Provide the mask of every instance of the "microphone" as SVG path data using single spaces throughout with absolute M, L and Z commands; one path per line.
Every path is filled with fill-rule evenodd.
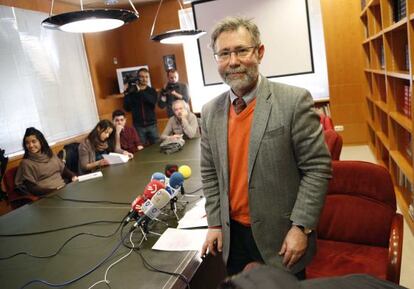
M 184 179 L 187 179 L 191 177 L 192 172 L 191 168 L 187 165 L 183 165 L 178 168 L 178 172 L 179 172 L 183 175 Z
M 161 182 L 164 183 L 166 182 L 166 175 L 160 172 L 158 172 L 154 173 L 151 177 L 151 180 L 156 180 Z
M 165 188 L 165 184 L 162 182 L 158 180 L 151 180 L 146 186 L 144 190 L 143 195 L 146 199 L 151 199 L 156 192 L 161 189 L 163 189 Z
M 169 179 L 173 173 L 178 171 L 178 165 L 174 164 L 167 164 L 165 168 L 165 174 Z
M 170 177 L 168 185 L 166 186 L 166 190 L 170 193 L 171 197 L 172 198 L 176 196 L 180 190 L 184 182 L 184 178 L 182 174 L 178 172 L 174 172 Z
M 131 207 L 131 208 L 127 217 L 124 222 L 124 226 L 130 221 L 134 219 L 136 220 L 139 216 L 143 214 L 142 209 L 142 207 L 145 201 L 152 198 L 157 191 L 165 188 L 165 184 L 160 181 L 156 180 L 151 180 L 146 186 L 142 195 L 140 195 L 132 202 Z
M 137 219 L 140 214 L 142 214 L 142 210 L 141 209 L 142 205 L 145 201 L 144 197 L 141 195 L 140 195 L 132 202 L 131 207 L 131 208 L 127 217 L 124 221 L 124 226 L 128 223 L 133 219 Z
M 148 222 L 151 220 L 156 218 L 161 213 L 161 209 L 165 207 L 170 201 L 170 194 L 164 189 L 160 189 L 154 194 L 152 198 L 147 200 L 143 203 L 141 207 L 143 214 L 136 222 L 133 227 L 136 227 Z
M 175 189 L 178 189 L 183 185 L 184 181 L 184 175 L 179 172 L 174 172 L 171 176 L 169 180 L 169 186 Z

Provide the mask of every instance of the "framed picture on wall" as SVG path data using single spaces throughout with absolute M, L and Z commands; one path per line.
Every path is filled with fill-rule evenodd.
M 149 70 L 148 65 L 144 65 L 140 66 L 130 67 L 116 69 L 117 76 L 120 93 L 124 93 L 125 89 L 127 88 L 128 84 L 133 84 L 138 83 L 138 72 L 141 68 L 145 68 Z M 151 86 L 151 82 L 149 78 L 149 82 L 148 85 Z
M 166 72 L 172 69 L 175 69 L 176 71 L 176 64 L 175 55 L 165 55 L 167 56 L 163 56 L 164 68 Z

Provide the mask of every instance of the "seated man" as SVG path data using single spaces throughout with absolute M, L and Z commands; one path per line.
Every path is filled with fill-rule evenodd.
M 143 146 L 139 138 L 135 128 L 126 125 L 126 118 L 124 110 L 115 110 L 112 114 L 112 120 L 114 125 L 116 129 L 116 137 L 120 139 L 120 144 L 122 149 L 127 151 L 131 153 L 134 153 L 138 151 L 143 149 Z
M 170 117 L 166 126 L 161 136 L 161 140 L 186 138 L 191 139 L 199 136 L 199 129 L 197 119 L 195 115 L 190 111 L 187 103 L 183 100 L 176 100 L 172 105 L 174 116 Z

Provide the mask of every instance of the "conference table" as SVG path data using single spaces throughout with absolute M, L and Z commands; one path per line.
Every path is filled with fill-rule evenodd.
M 184 182 L 185 192 L 190 195 L 201 194 L 199 139 L 187 141 L 182 150 L 170 155 L 161 153 L 157 144 L 135 154 L 133 159 L 124 164 L 108 166 L 102 169 L 103 177 L 81 182 L 70 183 L 65 187 L 34 203 L 20 208 L 0 217 L 0 258 L 21 252 L 43 256 L 53 254 L 71 237 L 80 233 L 94 234 L 107 237 L 98 237 L 87 235 L 81 235 L 68 242 L 56 256 L 42 259 L 21 255 L 5 260 L 0 260 L 0 288 L 20 288 L 32 280 L 40 279 L 57 285 L 76 278 L 87 272 L 115 251 L 112 257 L 91 273 L 64 288 L 88 288 L 96 282 L 104 279 L 105 272 L 111 264 L 128 253 L 130 249 L 121 245 L 120 223 L 131 208 L 130 203 L 141 194 L 154 172 L 164 172 L 165 164 L 189 165 L 192 169 L 192 176 Z M 215 288 L 206 286 L 205 279 L 215 285 L 223 276 L 223 268 L 218 258 L 202 260 L 197 251 L 158 251 L 150 249 L 160 236 L 150 233 L 142 243 L 140 249 L 133 252 L 127 257 L 110 268 L 107 277 L 109 286 L 103 282 L 92 287 L 96 289 L 103 288 L 186 288 L 186 284 L 179 276 L 157 272 L 145 265 L 141 256 L 155 268 L 162 271 L 181 274 L 194 283 L 200 288 Z M 162 233 L 169 227 L 175 227 L 178 221 L 172 211 L 166 208 L 161 222 L 154 222 L 150 228 L 151 232 Z M 177 214 L 181 217 L 191 204 L 200 198 L 180 196 Z M 136 247 L 142 239 L 142 233 L 138 228 L 132 237 Z M 132 225 L 128 224 L 123 231 L 124 242 L 130 245 L 128 231 Z M 24 288 L 51 288 L 38 282 L 33 282 Z M 27 234 L 23 236 L 5 236 L 24 233 L 49 232 L 40 234 Z M 70 226 L 74 228 L 54 230 Z M 75 225 L 90 223 L 81 227 Z

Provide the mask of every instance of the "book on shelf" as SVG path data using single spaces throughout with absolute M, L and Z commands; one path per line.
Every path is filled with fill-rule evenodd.
M 412 140 L 411 133 L 404 131 L 405 132 L 401 132 L 400 135 L 401 146 L 400 148 L 401 152 L 407 160 L 411 163 L 412 155 Z
M 394 22 L 397 22 L 406 17 L 406 0 L 393 0 L 392 6 L 393 10 L 393 18 Z
M 381 69 L 385 69 L 385 55 L 383 43 L 381 41 L 380 48 L 380 65 Z
M 404 93 L 402 107 L 403 114 L 407 117 L 411 119 L 412 118 L 411 111 L 412 111 L 411 104 L 412 102 L 411 97 L 410 86 L 408 85 L 404 85 Z
M 315 111 L 319 114 L 323 114 L 330 117 L 331 115 L 330 108 L 330 104 L 328 103 L 324 103 L 323 105 L 319 104 L 316 103 L 315 106 Z
M 405 71 L 409 71 L 410 66 L 410 62 L 409 53 L 408 43 L 405 43 L 405 54 L 404 65 L 404 69 Z
M 412 197 L 414 190 L 413 185 L 402 171 L 398 167 L 397 170 L 397 184 L 401 190 L 402 191 L 405 193 L 410 194 Z
M 412 202 L 409 206 L 409 214 L 412 220 L 413 219 L 414 221 L 414 202 Z

